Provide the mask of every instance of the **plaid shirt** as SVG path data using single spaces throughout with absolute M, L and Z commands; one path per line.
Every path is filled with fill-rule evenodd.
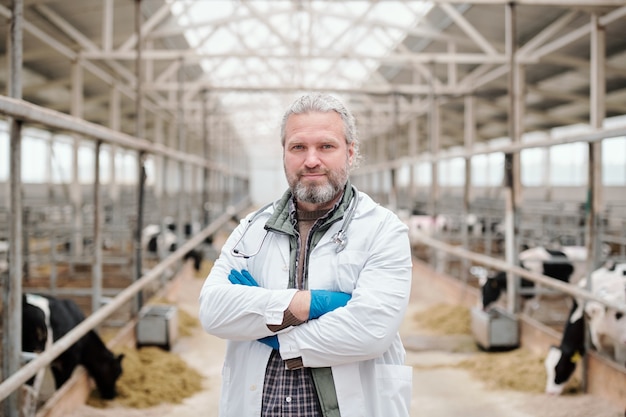
M 288 370 L 278 351 L 274 350 L 269 360 L 266 368 L 261 417 L 322 417 L 317 395 L 309 367 L 292 370 Z
M 278 351 L 274 350 L 266 367 L 261 417 L 322 417 L 318 398 L 314 383 L 309 368 L 287 369 Z M 290 207 L 290 216 L 295 228 L 300 232 L 300 239 L 305 241 L 314 222 L 329 210 L 309 213 L 295 213 L 295 205 L 292 200 Z M 304 288 L 301 257 L 298 263 L 299 267 L 296 287 L 300 289 Z M 302 255 L 302 242 L 299 242 L 298 252 Z

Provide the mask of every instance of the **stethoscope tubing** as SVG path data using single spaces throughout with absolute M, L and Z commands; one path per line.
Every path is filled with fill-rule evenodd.
M 341 228 L 332 236 L 331 241 L 337 244 L 336 253 L 341 252 L 347 244 L 347 237 L 346 232 L 355 214 L 359 197 L 357 188 L 352 184 L 353 196 L 351 200 L 343 222 Z M 250 219 L 247 222 L 242 234 L 234 245 L 230 252 L 232 256 L 247 259 L 257 255 L 261 250 L 264 243 L 269 233 L 269 230 L 267 230 L 257 250 L 250 254 L 242 253 L 237 247 L 244 238 L 250 226 L 256 219 L 256 218 L 274 203 L 268 203 L 252 215 Z

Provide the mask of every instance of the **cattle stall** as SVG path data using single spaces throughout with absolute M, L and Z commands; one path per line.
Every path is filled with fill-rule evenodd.
M 2 283 L 4 322 L 0 329 L 3 335 L 3 369 L 9 373 L 1 386 L 2 399 L 17 395 L 17 388 L 86 333 L 102 325 L 120 327 L 132 321 L 143 304 L 172 278 L 190 252 L 199 256 L 210 251 L 211 235 L 251 205 L 244 189 L 246 174 L 197 157 L 185 152 L 172 152 L 147 140 L 89 123 L 83 120 L 24 102 L 3 97 L 0 112 L 14 120 L 13 124 L 2 123 L 2 128 L 21 139 L 41 142 L 51 148 L 56 145 L 95 161 L 115 156 L 121 160 L 111 164 L 108 183 L 100 183 L 101 167 L 97 161 L 89 174 L 74 169 L 74 176 L 68 184 L 62 179 L 44 184 L 20 183 L 18 174 L 11 177 L 11 188 L 7 182 L 0 189 L 3 201 L 11 201 L 11 207 L 0 215 L 0 237 L 13 249 L 7 259 L 8 268 L 2 270 Z M 19 342 L 22 324 L 13 325 L 11 318 L 18 319 L 20 310 L 8 307 L 23 305 L 13 298 L 27 292 L 53 295 L 74 300 L 88 318 L 33 360 L 23 360 Z M 176 237 L 176 244 L 166 250 L 148 251 L 140 233 L 148 222 L 171 231 Z M 19 198 L 9 197 L 7 190 L 16 187 L 22 189 Z M 121 166 L 137 173 L 126 177 L 118 170 Z M 154 163 L 166 167 L 156 178 Z M 117 172 L 119 184 L 112 181 L 113 172 Z M 22 268 L 12 268 L 14 262 L 22 263 Z M 198 224 L 194 231 L 186 225 Z M 20 409 L 9 405 L 12 410 Z

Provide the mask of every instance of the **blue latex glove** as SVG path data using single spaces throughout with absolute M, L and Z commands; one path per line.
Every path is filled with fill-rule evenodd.
M 278 339 L 276 335 L 272 335 L 274 336 L 268 336 L 257 340 L 260 342 L 267 345 L 276 350 L 279 350 L 279 343 Z
M 318 318 L 324 314 L 334 310 L 337 308 L 345 306 L 351 298 L 351 294 L 324 290 L 310 290 L 311 296 L 309 319 L 314 319 Z
M 255 279 L 251 275 L 247 270 L 243 270 L 240 272 L 236 270 L 232 269 L 228 277 L 230 282 L 235 284 L 258 287 L 259 286 Z

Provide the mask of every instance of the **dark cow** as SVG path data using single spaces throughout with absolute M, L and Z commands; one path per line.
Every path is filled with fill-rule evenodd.
M 177 235 L 171 230 L 176 228 L 170 224 L 162 231 L 159 225 L 152 224 L 145 227 L 142 232 L 142 245 L 143 249 L 154 255 L 159 255 L 159 248 L 164 248 L 166 252 L 174 252 L 178 248 Z M 195 271 L 200 271 L 201 264 L 203 257 L 202 251 L 192 249 L 191 251 L 187 252 L 183 258 L 185 261 L 192 258 Z
M 564 250 L 552 250 L 541 247 L 536 247 L 522 251 L 519 255 L 520 266 L 530 271 L 551 277 L 565 282 L 569 281 L 575 269 L 571 259 Z M 483 309 L 487 309 L 490 305 L 498 300 L 502 292 L 506 291 L 507 285 L 506 272 L 499 272 L 492 276 L 487 276 L 479 277 L 481 288 Z M 521 287 L 524 289 L 529 289 L 534 287 L 534 282 L 521 278 Z M 531 293 L 526 293 L 522 295 L 525 298 L 530 298 L 535 295 Z
M 547 374 L 546 393 L 556 395 L 561 394 L 566 383 L 570 378 L 574 371 L 579 358 L 585 354 L 585 323 L 589 327 L 591 346 L 601 353 L 610 356 L 623 365 L 626 361 L 626 316 L 613 308 L 608 308 L 596 301 L 584 301 L 574 299 L 574 304 L 565 326 L 561 342 L 559 347 L 552 346 L 544 362 Z M 591 292 L 606 300 L 618 304 L 626 305 L 626 263 L 608 264 L 596 270 L 591 275 Z M 586 280 L 581 280 L 578 284 L 581 288 L 586 288 Z
M 60 387 L 69 379 L 77 365 L 83 365 L 95 382 L 101 397 L 105 399 L 113 399 L 116 395 L 115 385 L 122 372 L 121 362 L 124 355 L 114 355 L 106 346 L 96 332 L 92 330 L 86 334 L 51 363 L 51 368 L 55 381 L 56 388 Z M 23 301 L 23 351 L 34 352 L 42 351 L 46 343 L 55 342 L 84 320 L 84 315 L 76 303 L 68 299 L 60 299 L 53 297 L 27 294 Z M 51 341 L 46 341 L 51 336 Z

